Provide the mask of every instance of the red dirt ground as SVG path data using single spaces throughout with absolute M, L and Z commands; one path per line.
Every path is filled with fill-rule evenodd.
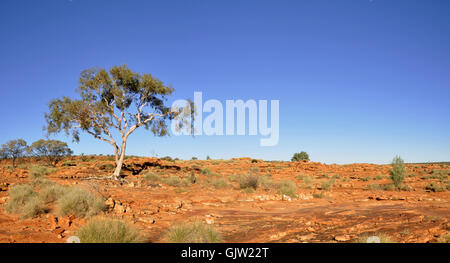
M 154 158 L 130 158 L 125 161 L 125 183 L 99 179 L 109 173 L 107 164 L 114 164 L 110 157 L 99 156 L 79 158 L 73 157 L 64 163 L 59 164 L 55 173 L 47 178 L 59 184 L 78 185 L 100 194 L 114 203 L 105 214 L 111 217 L 123 218 L 133 223 L 150 242 L 166 242 L 163 236 L 170 226 L 181 222 L 201 220 L 214 226 L 226 242 L 354 242 L 364 234 L 383 234 L 395 242 L 449 242 L 450 192 L 446 190 L 442 192 L 431 192 L 424 187 L 433 182 L 448 187 L 449 164 L 407 164 L 407 177 L 404 182 L 411 187 L 410 191 L 366 190 L 369 184 L 390 184 L 389 173 L 390 165 L 361 164 L 339 165 L 327 165 L 319 163 L 297 162 L 275 162 L 253 161 L 249 158 L 227 160 L 191 161 L 166 161 Z M 8 201 L 8 190 L 13 184 L 28 182 L 28 163 L 24 160 L 19 168 L 13 169 L 4 161 L 0 165 L 0 242 L 64 242 L 87 220 L 70 217 L 58 217 L 52 214 L 42 215 L 36 218 L 20 220 L 18 215 L 8 214 L 5 210 L 5 205 Z M 253 192 L 242 191 L 237 183 L 232 180 L 233 175 L 248 174 L 269 175 L 276 182 L 287 179 L 298 185 L 297 198 L 284 197 L 275 190 L 259 188 Z M 186 186 L 169 186 L 163 183 L 153 183 L 142 178 L 149 171 L 164 177 L 172 175 L 187 179 L 193 173 L 197 179 L 196 183 Z M 208 181 L 222 176 L 230 187 L 218 190 Z M 313 180 L 310 188 L 303 187 L 304 183 L 298 174 L 311 176 Z M 322 183 L 330 180 L 335 174 L 335 183 L 330 190 L 322 190 Z M 447 176 L 442 179 L 430 176 L 442 170 Z M 212 173 L 206 175 L 200 171 L 207 167 Z

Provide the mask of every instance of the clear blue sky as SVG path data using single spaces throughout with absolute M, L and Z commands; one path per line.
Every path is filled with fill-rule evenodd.
M 202 91 L 205 99 L 276 99 L 280 100 L 280 141 L 276 147 L 259 147 L 259 136 L 213 136 L 156 138 L 142 130 L 130 137 L 127 153 L 131 155 L 159 156 L 213 158 L 226 158 L 246 156 L 271 160 L 288 160 L 294 152 L 306 150 L 313 161 L 329 163 L 345 163 L 360 162 L 387 163 L 398 153 L 408 162 L 435 161 L 450 161 L 450 0 L 396 0 L 232 1 L 183 0 L 175 1 L 137 1 L 45 0 L 41 1 L 1 0 L 0 5 L 0 108 L 1 114 L 0 144 L 10 139 L 21 138 L 31 142 L 44 136 L 42 129 L 48 100 L 65 95 L 73 96 L 81 70 L 95 66 L 107 68 L 126 63 L 134 71 L 151 73 L 176 89 L 174 99 L 192 97 L 194 91 Z M 71 139 L 62 135 L 55 138 L 67 141 L 77 154 L 112 153 L 112 146 L 85 135 L 78 144 L 71 143 Z

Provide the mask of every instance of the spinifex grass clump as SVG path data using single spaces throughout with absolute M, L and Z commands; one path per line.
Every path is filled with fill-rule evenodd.
M 255 190 L 256 190 L 259 184 L 259 177 L 256 175 L 242 175 L 239 182 L 240 186 L 240 188 L 243 189 L 251 188 Z
M 392 168 L 390 171 L 390 178 L 393 182 L 394 186 L 398 189 L 400 189 L 403 182 L 406 176 L 406 173 L 404 161 L 399 157 L 401 156 L 397 156 L 393 159 L 392 164 Z
M 21 214 L 21 218 L 29 218 L 34 217 L 40 214 L 45 212 L 45 210 L 41 200 L 39 199 L 38 195 L 30 185 L 24 184 L 20 184 L 12 187 L 9 191 L 9 195 L 10 199 L 6 206 L 7 212 L 12 213 L 16 213 Z
M 86 224 L 82 226 L 78 229 L 77 234 L 80 239 L 82 243 L 140 243 L 146 240 L 140 235 L 139 231 L 132 226 L 128 223 L 120 220 L 115 219 L 99 218 L 94 218 Z
M 284 195 L 288 196 L 292 198 L 296 198 L 297 196 L 296 191 L 297 193 L 297 187 L 295 183 L 291 181 L 287 180 L 284 180 L 278 183 L 278 193 Z
M 90 192 L 80 188 L 72 187 L 57 201 L 57 205 L 59 209 L 59 214 L 63 216 L 71 214 L 77 217 L 89 217 L 95 215 L 104 210 L 105 206 L 104 201 L 101 197 L 95 195 Z
M 217 243 L 221 241 L 220 235 L 218 233 L 214 228 L 205 224 L 201 222 L 197 221 L 197 222 L 182 224 L 171 227 L 166 234 L 166 238 L 168 242 L 175 243 Z

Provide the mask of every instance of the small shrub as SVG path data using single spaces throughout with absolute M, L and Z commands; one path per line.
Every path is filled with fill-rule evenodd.
M 361 181 L 366 182 L 370 180 L 370 177 L 362 177 L 358 179 Z
M 435 183 L 432 183 L 428 184 L 425 188 L 426 190 L 434 192 L 441 192 L 446 191 L 446 188 L 445 187 Z
M 265 190 L 269 190 L 275 188 L 276 186 L 276 185 L 271 177 L 271 175 L 266 175 L 259 177 L 259 186 Z
M 390 171 L 390 178 L 393 182 L 395 187 L 399 188 L 403 182 L 405 178 L 406 174 L 405 166 L 404 161 L 399 157 L 401 156 L 397 156 L 393 159 L 392 164 L 392 168 Z
M 49 203 L 57 201 L 60 198 L 64 195 L 67 190 L 67 188 L 63 186 L 56 184 L 52 183 L 54 184 L 48 184 L 43 187 L 38 193 L 39 197 L 40 200 L 45 203 Z
M 172 227 L 167 231 L 166 236 L 167 241 L 173 243 L 217 243 L 221 241 L 220 235 L 218 233 L 215 229 L 201 222 L 193 222 L 195 223 L 177 225 Z
M 90 217 L 95 215 L 104 210 L 105 206 L 103 199 L 83 189 L 74 187 L 68 190 L 57 202 L 59 210 L 59 214 L 63 216 L 71 214 L 75 215 L 77 217 Z
M 330 190 L 333 186 L 335 182 L 335 180 L 333 179 L 331 179 L 325 182 L 322 182 L 321 187 L 321 189 L 326 190 Z
M 383 186 L 382 186 L 378 184 L 370 184 L 366 186 L 366 189 L 369 190 L 382 190 L 384 189 Z
M 168 177 L 164 179 L 163 178 L 163 183 L 170 186 L 179 186 L 181 183 L 181 181 L 179 177 L 177 176 L 170 176 Z
M 220 178 L 218 179 L 213 179 L 211 182 L 211 184 L 215 187 L 213 188 L 220 189 L 228 188 L 228 185 L 224 178 Z
M 32 166 L 30 169 L 30 174 L 29 176 L 30 180 L 34 180 L 38 179 L 43 178 L 52 172 L 54 170 L 51 170 L 44 166 Z
M 82 226 L 78 229 L 77 234 L 80 239 L 82 243 L 140 243 L 145 241 L 143 237 L 140 235 L 139 231 L 129 224 L 121 220 L 114 219 L 100 218 L 95 218 L 91 220 L 86 224 Z
M 312 188 L 313 178 L 310 176 L 307 175 L 303 177 L 303 183 L 301 187 L 307 189 L 308 189 Z
M 313 199 L 314 198 L 320 199 L 325 197 L 324 193 L 322 192 L 318 193 L 313 193 L 312 197 L 313 195 Z
M 240 178 L 240 187 L 241 189 L 252 188 L 255 190 L 257 189 L 259 181 L 259 177 L 254 175 L 245 175 Z
M 7 212 L 12 213 L 16 213 L 21 214 L 23 218 L 32 217 L 38 214 L 43 210 L 41 204 L 38 199 L 37 194 L 31 186 L 26 184 L 17 184 L 10 188 L 9 193 L 9 200 L 5 208 Z
M 258 160 L 257 159 L 253 159 L 252 158 L 251 163 L 258 163 Z
M 147 173 L 142 177 L 146 180 L 153 182 L 158 182 L 162 180 L 160 179 L 162 179 L 160 175 L 155 174 L 151 172 Z
M 288 196 L 292 198 L 296 198 L 297 196 L 296 191 L 297 193 L 297 187 L 295 183 L 291 181 L 287 180 L 284 180 L 278 183 L 278 192 L 279 194 Z
M 202 174 L 207 175 L 211 175 L 214 173 L 208 168 L 206 168 L 202 170 Z
M 291 159 L 291 161 L 302 161 L 304 160 L 309 161 L 309 155 L 305 152 L 303 151 L 299 153 L 295 153 Z

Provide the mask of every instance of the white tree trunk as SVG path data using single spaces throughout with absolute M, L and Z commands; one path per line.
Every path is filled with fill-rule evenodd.
M 115 181 L 116 180 L 120 179 L 120 174 L 122 167 L 125 155 L 126 145 L 126 139 L 123 139 L 123 140 L 120 152 L 120 156 L 117 155 L 119 154 L 117 151 L 116 156 L 116 167 L 112 177 Z

